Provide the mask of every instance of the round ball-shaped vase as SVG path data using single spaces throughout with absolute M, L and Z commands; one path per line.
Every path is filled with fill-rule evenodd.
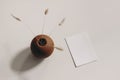
M 31 41 L 31 46 L 30 46 L 32 53 L 35 57 L 41 58 L 45 58 L 48 57 L 53 53 L 54 49 L 54 42 L 53 41 L 49 36 L 42 34 L 43 35 L 39 35 L 33 38 L 32 43 Z

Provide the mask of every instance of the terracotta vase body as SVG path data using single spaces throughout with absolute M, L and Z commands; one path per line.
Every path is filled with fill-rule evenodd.
M 32 53 L 35 57 L 41 58 L 45 58 L 48 57 L 53 53 L 54 49 L 54 42 L 53 41 L 49 36 L 45 35 L 39 35 L 35 37 L 34 37 L 31 43 L 31 47 L 30 45 Z

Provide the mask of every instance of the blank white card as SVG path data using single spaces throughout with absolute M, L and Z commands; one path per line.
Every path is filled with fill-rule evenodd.
M 90 41 L 90 39 L 87 33 L 84 32 L 84 33 L 79 34 L 71 36 L 72 37 L 68 37 L 65 39 L 67 43 L 69 49 L 74 62 L 76 67 L 89 63 L 95 61 L 97 58 L 95 54 L 95 52 L 92 45 Z

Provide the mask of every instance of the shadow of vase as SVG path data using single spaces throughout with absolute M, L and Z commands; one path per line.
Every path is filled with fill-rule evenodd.
M 11 63 L 11 67 L 13 71 L 22 72 L 24 72 L 36 67 L 38 64 L 39 66 L 40 62 L 41 64 L 44 59 L 40 59 L 33 56 L 31 52 L 30 48 L 27 48 L 17 54 L 14 59 L 13 59 Z

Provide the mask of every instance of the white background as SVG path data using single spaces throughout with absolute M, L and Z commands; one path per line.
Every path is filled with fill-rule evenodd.
M 120 1 L 118 0 L 0 0 L 0 80 L 120 80 Z M 76 68 L 75 67 L 67 47 L 64 38 L 67 36 L 73 35 L 81 32 L 85 32 L 89 33 L 89 37 L 90 37 L 94 48 L 98 57 L 98 61 L 93 63 Z M 29 46 L 31 41 L 34 36 L 27 27 L 22 24 L 11 17 L 11 14 L 13 14 L 18 17 L 19 17 L 23 20 L 24 24 L 26 24 L 31 28 L 35 35 L 41 34 L 44 21 L 44 18 L 46 18 L 45 23 L 45 28 L 44 33 L 48 33 L 53 29 L 51 28 L 57 27 L 52 34 L 51 36 L 55 42 L 56 46 L 60 46 L 65 50 L 63 51 L 59 51 L 55 50 L 53 54 L 48 58 L 44 60 L 40 61 L 37 60 L 33 58 L 30 54 Z M 57 26 L 57 25 L 65 16 L 66 20 L 62 27 L 58 27 Z M 45 17 L 43 13 L 46 8 L 49 8 L 49 12 L 47 16 Z

